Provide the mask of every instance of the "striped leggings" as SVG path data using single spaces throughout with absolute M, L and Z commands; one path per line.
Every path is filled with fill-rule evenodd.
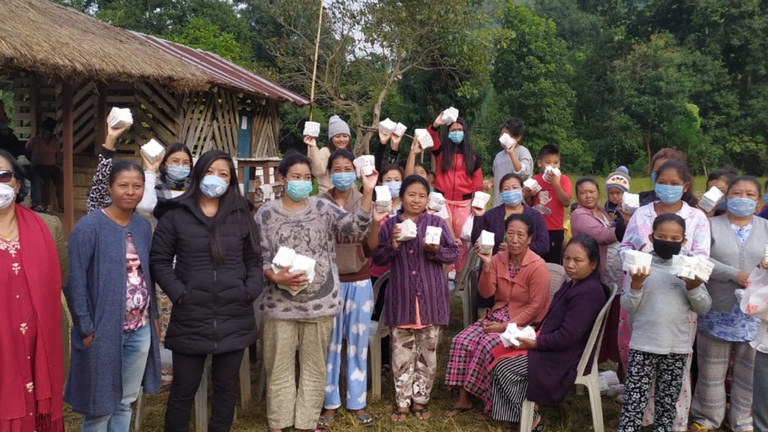
M 518 423 L 520 422 L 522 404 L 526 397 L 528 385 L 528 362 L 527 355 L 522 355 L 514 357 L 508 358 L 500 360 L 493 369 L 493 388 L 492 419 L 497 420 Z M 538 417 L 538 413 L 534 413 L 534 421 Z
M 726 402 L 725 381 L 729 365 L 730 356 L 732 352 L 734 356 L 733 373 L 733 381 L 731 387 L 731 401 L 729 415 L 729 421 L 730 429 L 735 432 L 740 432 L 753 430 L 751 407 L 752 409 L 755 349 L 751 347 L 749 342 L 729 342 L 715 337 L 705 332 L 698 332 L 697 346 L 699 371 L 697 383 L 691 407 L 691 417 L 693 421 L 710 429 L 717 429 L 722 423 L 725 417 L 726 409 Z

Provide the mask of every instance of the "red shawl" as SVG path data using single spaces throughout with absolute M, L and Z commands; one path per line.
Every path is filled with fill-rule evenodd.
M 63 373 L 61 327 L 61 292 L 62 286 L 60 266 L 56 246 L 48 227 L 38 215 L 26 208 L 16 204 L 15 209 L 18 224 L 21 267 L 26 276 L 37 321 L 37 340 L 34 369 L 34 389 L 36 404 L 36 430 L 42 432 L 64 432 L 62 411 Z M 7 322 L 8 314 L 0 313 L 0 365 L 0 419 L 0 432 L 20 432 L 22 419 L 29 414 L 26 410 L 24 393 L 26 388 L 17 369 L 12 367 L 15 348 L 12 342 L 11 325 Z M 10 287 L 10 281 L 0 272 L 0 305 L 6 306 L 12 303 L 8 300 L 8 291 L 2 287 Z

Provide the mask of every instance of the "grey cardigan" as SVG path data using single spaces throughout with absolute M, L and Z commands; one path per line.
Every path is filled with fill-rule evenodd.
M 764 258 L 765 248 L 768 243 L 768 220 L 758 217 L 753 217 L 751 232 L 743 246 L 732 230 L 727 213 L 710 219 L 711 239 L 710 259 L 715 265 L 713 272 L 707 285 L 708 290 L 712 298 L 712 309 L 729 315 L 733 310 L 735 300 L 734 291 L 740 287 L 734 282 L 740 271 L 751 272 L 760 262 Z

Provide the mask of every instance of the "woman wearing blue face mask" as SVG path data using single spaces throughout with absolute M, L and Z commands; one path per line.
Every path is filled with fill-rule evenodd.
M 340 294 L 344 309 L 335 317 L 331 338 L 327 352 L 327 381 L 325 389 L 324 409 L 318 424 L 322 428 L 330 427 L 341 404 L 339 381 L 341 370 L 341 349 L 343 339 L 347 340 L 346 383 L 346 407 L 363 426 L 372 426 L 376 420 L 366 410 L 368 329 L 373 311 L 373 292 L 368 261 L 373 252 L 367 247 L 366 235 L 349 235 L 336 233 L 336 261 L 340 282 Z M 350 151 L 341 149 L 331 153 L 328 162 L 328 170 L 333 188 L 318 196 L 353 214 L 363 200 L 363 195 L 357 189 L 355 184 L 357 177 L 353 163 L 355 157 Z M 377 214 L 375 219 L 382 220 L 389 212 Z
M 142 155 L 146 179 L 144 196 L 136 208 L 138 212 L 147 215 L 151 215 L 158 201 L 175 197 L 182 194 L 189 184 L 189 176 L 192 165 L 192 154 L 188 147 L 181 143 L 173 143 L 167 148 L 164 156 L 161 160 L 151 163 Z M 101 209 L 109 205 L 111 201 L 109 195 L 107 181 L 113 165 L 113 158 L 116 152 L 115 147 L 118 139 L 130 126 L 119 128 L 114 128 L 107 125 L 107 135 L 100 154 L 96 171 L 93 178 L 87 201 L 87 213 Z
M 733 431 L 764 430 L 760 427 L 752 427 L 753 376 L 756 351 L 750 343 L 754 341 L 764 346 L 765 340 L 757 342 L 760 320 L 747 315 L 742 311 L 734 293 L 736 289 L 746 288 L 749 273 L 765 259 L 765 248 L 768 243 L 768 221 L 754 217 L 755 209 L 761 200 L 760 183 L 753 176 L 743 176 L 732 179 L 727 189 L 726 214 L 711 218 L 711 261 L 716 265 L 706 287 L 712 298 L 712 308 L 707 314 L 699 316 L 697 339 L 698 369 L 698 379 L 691 407 L 691 417 L 698 430 L 714 430 L 720 427 L 726 415 L 726 393 L 725 382 L 729 367 L 729 358 L 733 355 L 733 382 L 730 389 L 729 423 Z M 761 398 L 763 393 L 753 393 Z
M 254 343 L 257 335 L 252 303 L 261 294 L 263 279 L 258 228 L 253 221 L 249 204 L 241 194 L 231 156 L 221 150 L 213 150 L 203 154 L 195 166 L 189 187 L 179 198 L 160 202 L 154 212 L 157 223 L 150 255 L 151 275 L 174 304 L 165 344 L 173 353 L 174 375 L 165 418 L 165 431 L 187 431 L 193 399 L 199 386 L 207 355 L 212 355 L 213 403 L 209 431 L 227 431 L 231 428 L 238 385 L 238 373 L 244 350 Z
M 435 191 L 442 193 L 446 200 L 446 206 L 450 215 L 454 233 L 461 233 L 463 226 L 471 214 L 471 203 L 475 192 L 482 191 L 483 181 L 481 162 L 471 143 L 470 134 L 466 121 L 460 117 L 454 122 L 450 123 L 444 120 L 442 112 L 427 129 L 435 145 L 429 149 L 435 157 Z M 468 251 L 468 247 L 460 247 L 460 255 L 455 267 L 459 269 L 463 266 Z M 441 126 L 446 126 L 442 138 L 438 136 Z M 419 140 L 414 140 L 414 144 Z
M 181 195 L 189 186 L 191 180 L 190 175 L 193 163 L 191 151 L 187 146 L 179 142 L 171 144 L 166 150 L 165 154 L 160 163 L 158 168 L 159 176 L 154 172 L 150 172 L 147 176 L 147 190 L 144 197 L 137 207 L 137 211 L 144 214 L 151 214 L 159 201 L 170 199 Z
M 659 167 L 656 178 L 655 191 L 658 201 L 642 206 L 634 212 L 628 223 L 622 242 L 619 247 L 619 255 L 622 260 L 625 250 L 638 250 L 650 253 L 653 249 L 648 239 L 653 230 L 653 221 L 659 214 L 674 213 L 682 217 L 686 222 L 685 233 L 686 243 L 682 246 L 681 254 L 689 256 L 708 258 L 710 253 L 710 235 L 709 222 L 704 213 L 695 207 L 695 198 L 692 193 L 693 187 L 693 179 L 687 167 L 682 163 L 675 160 L 668 160 Z M 689 355 L 683 379 L 683 387 L 676 406 L 677 410 L 672 430 L 679 431 L 687 430 L 687 420 L 691 397 L 691 384 L 689 376 L 692 355 Z M 631 327 L 627 319 L 626 311 L 621 310 L 619 325 L 619 353 L 625 370 L 628 370 L 629 350 L 629 341 L 631 333 Z M 692 313 L 689 322 L 690 336 L 692 345 L 696 334 L 696 315 Z M 652 415 L 647 412 L 643 423 L 647 425 L 653 423 Z
M 503 176 L 500 182 L 502 204 L 487 211 L 473 208 L 474 220 L 471 238 L 472 244 L 476 244 L 483 230 L 494 233 L 495 241 L 493 256 L 500 251 L 506 251 L 507 247 L 505 239 L 505 222 L 508 217 L 514 214 L 527 214 L 533 222 L 533 232 L 529 249 L 541 257 L 548 253 L 550 244 L 549 237 L 542 214 L 525 203 L 522 194 L 522 179 L 518 174 L 510 173 Z M 488 298 L 476 295 L 476 303 L 479 308 L 493 307 L 496 299 L 492 296 Z
M 311 159 L 294 151 L 287 152 L 278 168 L 281 183 L 286 189 L 282 199 L 268 202 L 258 210 L 255 219 L 260 228 L 264 275 L 267 279 L 262 303 L 264 359 L 267 376 L 267 416 L 270 430 L 277 431 L 291 427 L 301 430 L 313 430 L 317 427 L 325 395 L 328 351 L 340 352 L 340 345 L 329 345 L 336 315 L 346 313 L 340 290 L 339 269 L 335 258 L 337 247 L 337 236 L 359 239 L 366 235 L 371 224 L 371 210 L 372 194 L 378 176 L 377 172 L 363 178 L 363 194 L 351 213 L 328 200 L 308 196 L 312 189 Z M 310 280 L 305 272 L 291 272 L 290 265 L 282 268 L 273 267 L 272 261 L 281 247 L 292 248 L 295 253 L 315 260 L 314 277 Z M 300 375 L 297 392 L 295 377 L 296 365 L 296 339 L 299 339 Z M 350 176 L 336 176 L 336 184 L 345 187 L 349 184 Z M 353 332 L 367 331 L 367 322 L 351 328 Z M 360 421 L 370 423 L 369 417 L 363 412 Z M 344 172 L 343 163 L 339 160 L 338 173 Z
M 666 161 L 671 160 L 685 164 L 686 162 L 685 154 L 674 148 L 663 148 L 654 154 L 651 160 L 650 169 L 651 187 L 654 187 L 658 174 L 659 169 Z M 646 205 L 658 200 L 655 189 L 652 190 L 640 192 L 640 206 Z M 691 201 L 687 204 L 693 206 L 697 205 L 697 201 Z

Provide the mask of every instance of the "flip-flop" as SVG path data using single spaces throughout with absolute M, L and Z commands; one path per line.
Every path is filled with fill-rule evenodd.
M 473 411 L 475 407 L 454 407 L 449 410 L 445 411 L 442 415 L 447 418 L 451 418 L 467 412 Z
M 320 417 L 320 419 L 317 425 L 317 429 L 322 430 L 329 429 L 332 424 L 335 418 L 335 416 L 328 416 L 324 417 Z
M 375 425 L 376 421 L 375 417 L 373 417 L 370 413 L 366 412 L 363 414 L 356 414 L 355 417 L 360 424 L 364 427 L 369 427 Z
M 405 422 L 409 413 L 409 411 L 402 411 L 396 410 L 390 415 L 390 419 L 394 422 L 398 423 L 403 422 Z
M 534 423 L 531 432 L 542 432 L 546 431 L 546 428 L 542 422 L 543 418 L 539 415 L 534 421 Z

